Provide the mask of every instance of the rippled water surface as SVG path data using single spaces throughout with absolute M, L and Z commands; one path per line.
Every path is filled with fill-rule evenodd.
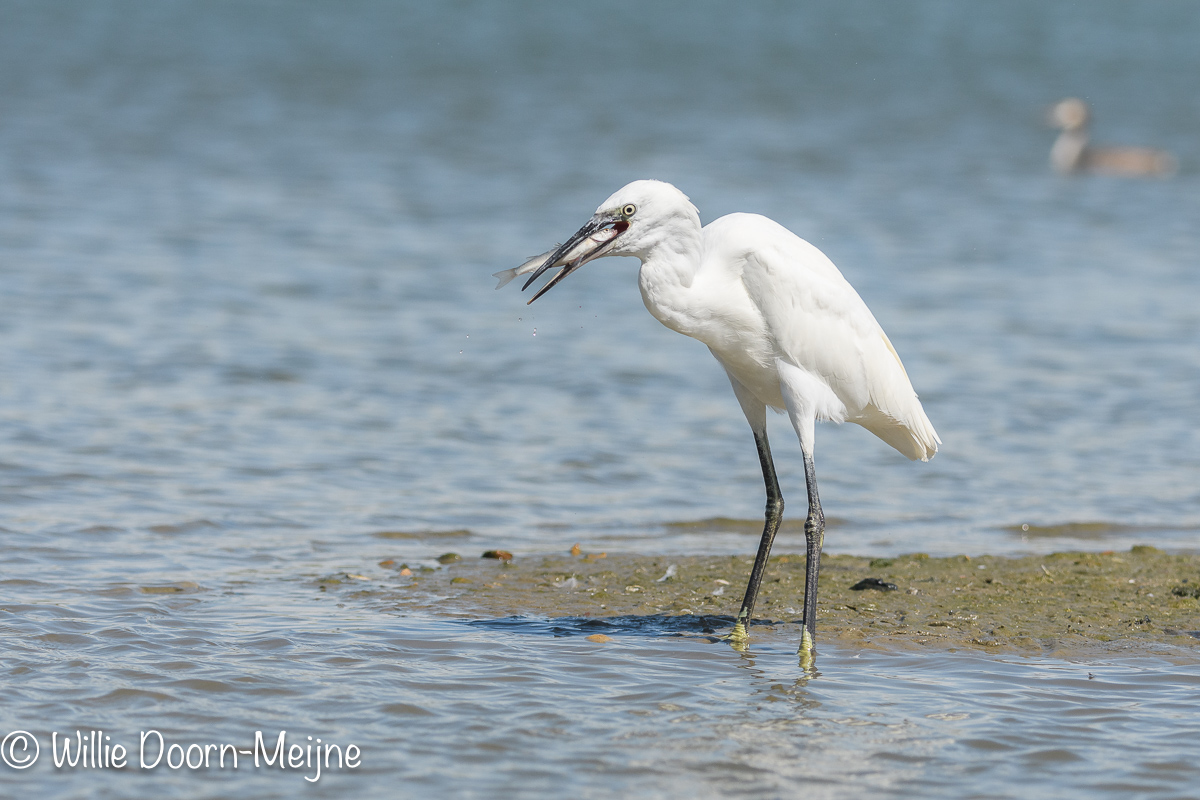
M 0 576 L 4 731 L 28 730 L 41 741 L 40 761 L 25 772 L 0 766 L 0 781 L 30 795 L 97 796 L 414 796 L 861 796 L 865 790 L 924 797 L 1187 796 L 1194 792 L 1198 666 L 1192 650 L 1033 657 L 823 650 L 819 677 L 798 679 L 792 630 L 765 631 L 749 656 L 652 622 L 619 622 L 602 648 L 578 622 L 447 620 L 323 597 L 312 578 L 341 571 L 376 576 L 375 562 L 504 547 L 521 556 L 571 547 L 662 553 L 752 553 L 755 526 L 695 521 L 759 517 L 763 493 L 752 441 L 724 376 L 703 346 L 660 327 L 641 307 L 633 261 L 592 263 L 532 307 L 489 276 L 569 236 L 612 191 L 635 177 L 666 178 L 689 194 L 706 221 L 737 209 L 768 214 L 824 249 L 858 289 L 889 333 L 945 445 L 930 464 L 911 464 L 856 426 L 819 428 L 817 460 L 832 552 L 1021 553 L 1152 545 L 1193 551 L 1200 535 L 1200 268 L 1199 19 L 1189 3 L 972 6 L 937 2 L 786 5 L 652 4 L 631 15 L 574 4 L 1 3 L 0 12 Z M 361 746 L 363 765 L 307 783 L 293 771 L 54 769 L 51 733 L 99 730 L 129 748 L 148 727 L 179 743 L 251 742 L 255 729 Z M 1071 93 L 1093 104 L 1095 140 L 1168 147 L 1182 166 L 1171 180 L 1065 179 L 1049 173 L 1045 107 Z M 795 440 L 782 417 L 770 429 L 790 512 L 802 508 L 803 473 Z M 778 551 L 801 549 L 801 536 L 784 533 Z

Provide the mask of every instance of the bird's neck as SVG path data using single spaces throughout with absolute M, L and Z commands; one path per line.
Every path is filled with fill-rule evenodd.
M 1068 173 L 1081 169 L 1084 165 L 1088 144 L 1088 135 L 1085 128 L 1065 129 L 1057 138 L 1051 150 L 1051 163 L 1054 169 L 1061 173 Z
M 687 334 L 691 326 L 690 294 L 703 257 L 702 237 L 700 228 L 681 229 L 661 238 L 641 257 L 642 266 L 639 272 L 639 286 L 644 303 L 652 315 L 669 328 Z

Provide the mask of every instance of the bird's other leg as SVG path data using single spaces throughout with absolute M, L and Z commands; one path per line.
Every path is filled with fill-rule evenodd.
M 736 643 L 744 643 L 748 637 L 747 629 L 751 621 L 755 604 L 772 545 L 783 515 L 784 501 L 779 487 L 765 427 L 753 430 L 763 474 L 766 491 L 765 523 L 757 554 L 746 591 L 731 638 Z
M 782 359 L 775 359 L 780 376 L 780 386 L 791 422 L 797 434 L 803 455 L 808 502 L 808 512 L 805 523 L 806 545 L 806 568 L 804 598 L 804 625 L 799 652 L 800 667 L 807 672 L 813 670 L 815 662 L 815 639 L 818 579 L 825 524 L 818 495 L 814 463 L 815 423 L 821 407 L 825 416 L 836 419 L 842 416 L 838 410 L 844 408 L 829 386 L 809 373 Z
M 804 599 L 804 628 L 799 653 L 801 665 L 806 670 L 812 669 L 815 661 L 815 638 L 817 603 L 817 591 L 821 554 L 823 543 L 825 522 L 818 495 L 814 463 L 811 453 L 805 451 L 804 458 L 805 474 L 809 505 L 808 513 L 805 524 L 806 546 L 806 569 Z

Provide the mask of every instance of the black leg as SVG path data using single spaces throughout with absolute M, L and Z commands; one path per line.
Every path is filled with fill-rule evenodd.
M 825 522 L 818 495 L 814 464 L 811 456 L 805 453 L 804 462 L 809 509 L 805 524 L 806 544 L 806 573 L 804 599 L 804 630 L 800 649 L 801 663 L 807 670 L 813 667 L 817 604 L 817 588 Z
M 767 497 L 766 504 L 764 529 L 746 592 L 731 638 L 736 642 L 744 642 L 747 636 L 747 629 L 751 621 L 755 604 L 771 548 L 782 518 L 784 507 L 784 502 L 779 486 L 765 429 L 761 432 L 754 431 L 755 438 L 763 474 Z

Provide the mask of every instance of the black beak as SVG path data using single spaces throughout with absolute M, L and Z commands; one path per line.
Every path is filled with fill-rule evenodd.
M 595 216 L 552 253 L 540 268 L 535 271 L 522 287 L 522 292 L 526 289 L 547 270 L 554 265 L 582 241 L 593 234 L 610 226 L 616 227 L 629 224 L 623 220 L 615 221 L 607 217 Z M 579 256 L 562 268 L 560 272 L 551 279 L 528 301 L 527 305 L 533 302 L 562 280 L 596 255 L 613 240 L 609 239 L 590 251 Z

